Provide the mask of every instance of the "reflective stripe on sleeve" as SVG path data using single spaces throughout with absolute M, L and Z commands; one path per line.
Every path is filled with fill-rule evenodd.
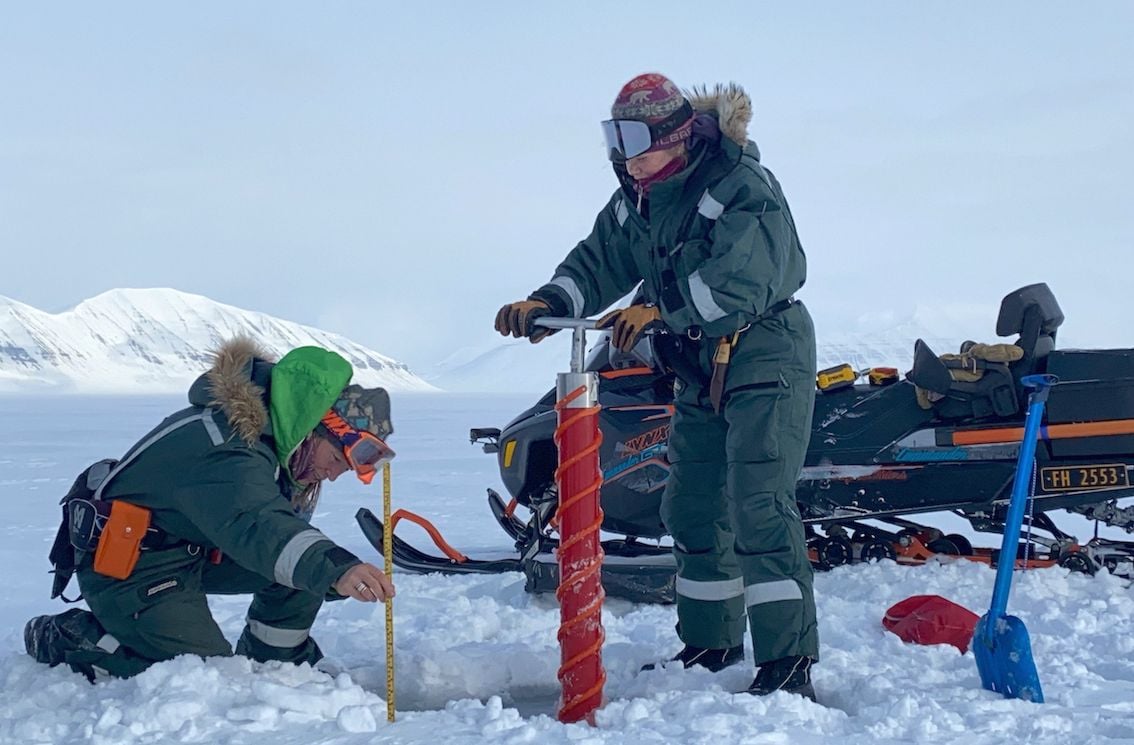
M 99 461 L 90 467 L 87 473 L 87 488 L 92 491 L 97 490 L 106 479 L 111 472 L 111 464 L 105 461 Z
M 110 654 L 114 654 L 120 646 L 120 642 L 113 636 L 109 634 L 104 634 L 96 643 L 96 647 Z
M 688 279 L 691 297 L 697 310 L 708 323 L 723 317 L 728 314 L 714 300 L 710 287 L 702 280 L 698 269 Z
M 104 477 L 99 484 L 93 496 L 95 500 L 102 499 L 103 493 L 113 478 L 150 447 L 169 434 L 184 426 L 204 419 L 205 414 L 195 414 L 176 421 L 155 433 L 149 438 L 137 446 Z
M 719 202 L 706 190 L 703 195 L 698 204 L 698 213 L 710 220 L 717 220 L 724 211 L 724 205 Z
M 208 434 L 213 445 L 216 446 L 223 444 L 224 439 L 214 419 L 214 412 L 212 408 L 206 408 L 203 413 L 202 418 L 202 422 Z
M 248 618 L 247 623 L 250 634 L 267 645 L 278 648 L 294 648 L 305 642 L 309 638 L 310 627 L 303 629 L 288 629 L 276 627 Z
M 616 218 L 619 226 L 623 226 L 629 214 L 629 212 L 624 199 L 621 198 L 616 209 Z
M 707 581 L 692 580 L 678 576 L 675 585 L 677 594 L 688 599 L 707 601 L 722 601 L 742 596 L 745 591 L 742 578 L 737 578 L 725 580 Z
M 572 317 L 581 317 L 585 301 L 582 293 L 576 282 L 571 278 L 565 275 L 558 275 L 551 280 L 549 284 L 556 286 L 564 290 L 568 295 L 571 301 L 572 305 L 571 313 Z
M 295 569 L 304 553 L 314 544 L 323 541 L 331 542 L 328 538 L 317 529 L 311 528 L 298 533 L 289 540 L 280 553 L 274 566 L 274 578 L 277 583 L 294 588 L 293 577 Z
M 803 600 L 802 592 L 797 582 L 789 579 L 752 584 L 747 586 L 744 591 L 746 603 L 749 607 L 768 603 L 792 600 Z

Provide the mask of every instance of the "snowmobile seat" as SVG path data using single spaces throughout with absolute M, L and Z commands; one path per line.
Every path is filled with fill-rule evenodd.
M 971 357 L 965 358 L 976 348 L 990 349 L 987 345 L 971 345 L 964 355 L 946 355 L 947 360 L 939 357 L 921 338 L 915 342 L 914 366 L 905 377 L 917 387 L 918 404 L 925 409 L 932 409 L 943 419 L 1006 417 L 1013 415 L 1020 409 L 1016 385 L 1008 363 Z
M 919 404 L 945 418 L 1009 417 L 1026 405 L 1027 392 L 1020 382 L 1025 375 L 1046 371 L 1048 356 L 1055 347 L 1056 332 L 1065 318 L 1050 288 L 1044 283 L 1036 283 L 1019 289 L 1003 297 L 996 325 L 996 334 L 1001 337 L 1017 335 L 1017 340 L 1008 349 L 1013 355 L 1004 356 L 1005 345 L 983 345 L 967 340 L 961 346 L 959 355 L 945 355 L 945 359 L 938 358 L 921 339 L 915 345 L 914 367 L 906 377 L 919 388 Z

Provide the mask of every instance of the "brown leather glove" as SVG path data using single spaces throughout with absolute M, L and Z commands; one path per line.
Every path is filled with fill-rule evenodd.
M 655 328 L 659 328 L 663 325 L 658 308 L 651 304 L 635 304 L 623 309 L 617 309 L 605 315 L 597 321 L 596 327 L 600 329 L 612 328 L 612 343 L 615 347 L 624 352 L 630 352 L 646 331 Z
M 527 337 L 532 343 L 536 343 L 550 334 L 554 330 L 534 325 L 534 321 L 540 317 L 550 315 L 551 309 L 545 302 L 538 300 L 524 300 L 505 305 L 498 311 L 495 321 L 495 329 L 504 336 L 510 335 L 516 338 Z

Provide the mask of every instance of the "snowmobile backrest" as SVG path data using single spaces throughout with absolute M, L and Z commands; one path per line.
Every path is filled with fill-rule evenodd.
M 1049 287 L 1044 283 L 1036 283 L 1019 289 L 1009 294 L 1002 300 L 996 326 L 997 336 L 1009 336 L 1013 334 L 1023 334 L 1025 330 L 1025 317 L 1030 308 L 1037 312 L 1040 322 L 1037 333 L 1053 336 L 1065 319 L 1060 307 Z
M 1016 343 L 1024 352 L 1024 358 L 1017 367 L 1032 370 L 1036 361 L 1046 356 L 1055 346 L 1056 331 L 1064 321 L 1064 315 L 1049 287 L 1044 283 L 1036 283 L 1019 289 L 1006 296 L 1002 301 L 996 325 L 997 336 L 1019 335 Z

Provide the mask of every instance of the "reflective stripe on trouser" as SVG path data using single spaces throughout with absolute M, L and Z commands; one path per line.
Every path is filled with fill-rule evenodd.
M 313 664 L 323 656 L 309 635 L 311 627 L 323 603 L 323 596 L 274 583 L 226 559 L 219 565 L 207 565 L 202 580 L 207 593 L 225 594 L 254 593 L 246 618 L 246 625 L 236 647 L 236 652 L 260 661 L 275 660 L 298 663 L 307 662 Z
M 814 357 L 810 321 L 802 307 L 785 311 L 784 325 L 798 324 L 801 333 L 788 339 L 763 334 L 757 325 L 745 335 L 729 368 L 728 395 L 721 417 L 713 414 L 702 386 L 684 385 L 678 396 L 669 451 L 673 463 L 662 506 L 663 521 L 674 538 L 679 578 L 682 585 L 744 577 L 741 597 L 702 601 L 678 592 L 678 610 L 681 638 L 687 644 L 716 648 L 732 647 L 742 642 L 743 608 L 746 604 L 756 664 L 794 655 L 819 657 L 812 575 L 803 528 L 794 497 L 795 483 L 806 451 L 814 393 Z M 770 366 L 763 360 L 759 343 L 770 344 L 778 339 L 793 348 L 786 356 L 796 364 Z
M 671 467 L 661 505 L 661 519 L 674 540 L 674 554 L 677 566 L 676 595 L 680 637 L 684 643 L 705 648 L 722 649 L 740 645 L 743 640 L 745 612 L 744 589 L 740 566 L 733 550 L 734 538 L 730 529 L 725 500 L 724 470 L 719 459 L 724 453 L 724 421 L 699 421 L 684 413 L 686 406 L 679 405 L 674 417 L 669 449 Z
M 137 674 L 155 662 L 166 660 L 182 654 L 195 654 L 203 657 L 232 655 L 233 649 L 211 615 L 206 594 L 254 594 L 247 616 L 265 636 L 282 643 L 305 637 L 297 645 L 277 647 L 251 635 L 247 626 L 238 645 L 238 651 L 256 659 L 314 663 L 321 656 L 314 642 L 307 634 L 323 602 L 323 596 L 279 585 L 226 559 L 218 566 L 200 559 L 187 566 L 182 565 L 166 579 L 134 584 L 133 580 L 91 586 L 80 581 L 86 600 L 101 624 L 121 645 L 111 654 L 100 651 L 97 659 L 83 660 L 105 669 L 114 676 L 127 677 Z M 184 549 L 171 549 L 170 554 L 184 555 Z

